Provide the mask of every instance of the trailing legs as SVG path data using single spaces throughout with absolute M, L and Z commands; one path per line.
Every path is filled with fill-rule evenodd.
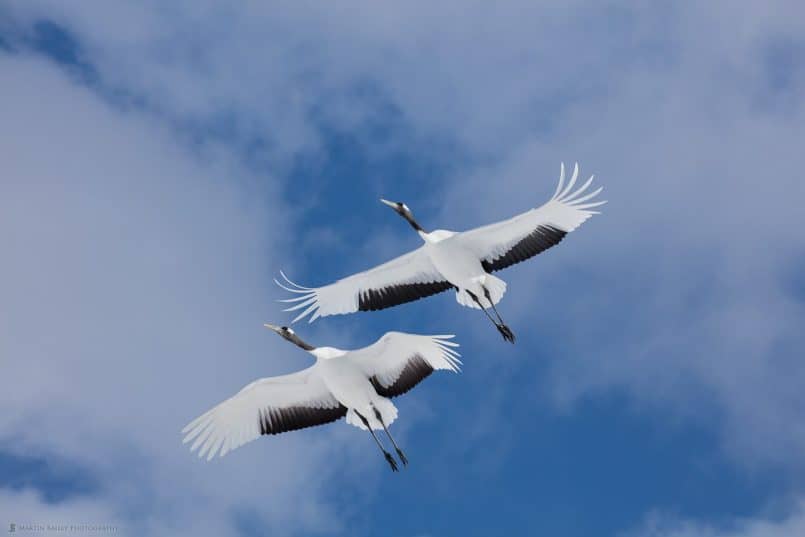
M 375 407 L 374 410 L 375 416 L 381 424 L 385 432 L 392 444 L 395 449 L 400 460 L 404 466 L 407 466 L 408 462 L 407 458 L 402 451 L 398 446 L 388 430 L 385 424 L 379 411 Z
M 467 289 L 466 291 L 472 299 L 482 310 L 489 319 L 496 327 L 501 334 L 504 340 L 514 343 L 515 337 L 512 331 L 500 320 L 500 322 L 494 319 L 483 305 L 477 295 Z M 493 302 L 489 298 L 488 290 L 484 289 L 487 298 L 491 304 Z M 497 317 L 500 319 L 500 317 L 495 310 Z M 492 305 L 493 309 L 494 309 L 494 305 Z
M 381 444 L 374 431 L 370 425 L 367 419 L 361 414 L 356 411 L 356 413 L 363 423 L 368 429 L 384 456 L 387 461 L 391 467 L 392 471 L 398 471 L 398 467 L 396 462 L 388 451 L 386 451 L 382 444 Z

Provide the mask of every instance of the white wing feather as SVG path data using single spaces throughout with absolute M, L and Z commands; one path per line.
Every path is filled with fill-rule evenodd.
M 282 273 L 287 285 L 279 282 L 275 278 L 275 283 L 284 289 L 300 296 L 280 301 L 294 304 L 283 311 L 294 311 L 303 309 L 292 322 L 296 322 L 309 315 L 309 323 L 322 316 L 358 312 L 361 296 L 370 291 L 382 293 L 391 288 L 413 284 L 427 284 L 439 282 L 444 280 L 422 247 L 415 250 L 369 270 L 352 275 L 325 286 L 314 288 L 304 287 L 291 281 Z
M 198 451 L 199 458 L 206 455 L 208 461 L 220 452 L 220 456 L 261 436 L 261 421 L 267 408 L 279 409 L 291 407 L 305 407 L 313 409 L 329 409 L 338 408 L 340 404 L 327 389 L 317 372 L 315 365 L 304 370 L 288 375 L 260 379 L 246 386 L 235 395 L 211 409 L 191 422 L 181 430 L 184 435 L 183 443 L 193 442 L 191 451 Z
M 549 226 L 565 233 L 573 231 L 598 211 L 590 210 L 607 202 L 605 201 L 590 201 L 602 191 L 603 187 L 585 194 L 588 187 L 592 184 L 594 176 L 591 176 L 578 190 L 572 191 L 578 177 L 578 163 L 575 167 L 569 183 L 565 186 L 565 167 L 562 163 L 559 182 L 553 197 L 543 205 L 506 220 L 459 233 L 455 238 L 472 250 L 480 259 L 491 263 L 503 256 L 522 240 L 542 226 Z
M 453 349 L 460 345 L 451 341 L 454 335 L 420 335 L 397 332 L 388 332 L 373 344 L 367 347 L 349 352 L 347 357 L 359 366 L 369 378 L 373 377 L 382 387 L 387 388 L 393 386 L 414 357 L 419 357 L 434 370 L 448 370 L 454 372 L 459 372 L 461 363 L 459 353 Z

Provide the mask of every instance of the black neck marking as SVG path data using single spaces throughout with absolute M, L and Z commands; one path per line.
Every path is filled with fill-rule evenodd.
M 410 216 L 407 214 L 403 214 L 403 216 L 416 231 L 426 233 L 426 232 L 417 222 L 413 217 L 414 216 Z
M 288 339 L 295 344 L 301 348 L 306 351 L 311 351 L 316 348 L 307 343 L 300 338 L 295 334 L 289 334 Z

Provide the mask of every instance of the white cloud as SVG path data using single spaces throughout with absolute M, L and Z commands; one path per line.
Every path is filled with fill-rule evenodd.
M 82 534 L 81 530 L 74 531 L 63 529 L 72 525 L 101 525 L 112 526 L 117 535 L 126 535 L 126 528 L 114 523 L 114 515 L 103 501 L 88 499 L 72 499 L 59 503 L 47 503 L 37 492 L 30 490 L 13 491 L 7 490 L 0 490 L 0 521 L 4 525 L 3 532 L 11 531 L 11 524 L 15 524 L 15 531 L 20 532 L 27 531 L 22 528 L 31 526 L 38 528 L 52 526 L 60 526 L 59 535 L 71 535 Z M 30 530 L 29 534 L 41 534 L 45 532 Z
M 0 102 L 3 175 L 0 192 L 0 247 L 4 257 L 0 269 L 0 351 L 8 383 L 0 395 L 0 407 L 15 409 L 0 416 L 0 446 L 17 454 L 55 456 L 96 473 L 101 500 L 90 499 L 75 505 L 128 527 L 137 521 L 136 533 L 150 533 L 235 534 L 233 516 L 252 510 L 273 533 L 339 529 L 343 515 L 336 516 L 325 491 L 330 476 L 341 471 L 329 464 L 335 456 L 347 463 L 372 445 L 357 443 L 344 425 L 252 444 L 212 464 L 201 464 L 180 441 L 179 429 L 189 420 L 259 376 L 290 371 L 308 362 L 260 325 L 276 316 L 269 275 L 276 271 L 275 259 L 282 251 L 272 238 L 291 215 L 274 199 L 276 183 L 260 183 L 222 150 L 189 154 L 158 123 L 112 109 L 43 61 L 22 57 L 1 56 L 0 69 L 5 74 L 4 97 Z M 361 465 L 354 473 L 371 482 L 371 466 Z M 68 507 L 57 505 L 41 509 L 57 518 Z M 9 505 L 31 500 L 24 495 Z
M 636 400 L 687 418 L 713 420 L 729 452 L 743 463 L 803 464 L 805 429 L 800 421 L 805 371 L 790 350 L 802 346 L 803 304 L 785 286 L 803 255 L 802 213 L 803 65 L 775 65 L 769 49 L 800 50 L 805 21 L 801 3 L 710 2 L 643 7 L 616 1 L 591 9 L 587 3 L 510 5 L 344 3 L 276 8 L 257 3 L 235 10 L 192 1 L 181 8 L 148 3 L 111 8 L 50 2 L 16 2 L 9 13 L 23 30 L 42 16 L 63 24 L 76 36 L 107 87 L 135 94 L 161 119 L 192 124 L 231 119 L 234 143 L 267 137 L 266 159 L 283 158 L 314 149 L 320 141 L 309 119 L 313 111 L 333 117 L 347 130 L 376 111 L 349 93 L 361 82 L 377 88 L 417 134 L 455 140 L 464 162 L 446 184 L 434 178 L 451 203 L 438 222 L 446 227 L 480 224 L 540 202 L 552 189 L 559 160 L 581 160 L 583 171 L 597 173 L 610 201 L 603 215 L 531 267 L 514 269 L 504 276 L 513 285 L 502 310 L 513 326 L 561 327 L 568 339 L 543 386 L 561 406 L 607 390 L 627 391 Z M 18 389 L 3 395 L 5 404 L 27 404 L 60 427 L 60 448 L 79 458 L 87 437 L 64 424 L 86 415 L 127 437 L 135 423 L 142 439 L 163 438 L 215 394 L 226 395 L 248 376 L 262 374 L 266 337 L 248 324 L 275 311 L 265 309 L 270 263 L 262 254 L 276 247 L 262 230 L 279 227 L 284 217 L 252 203 L 230 181 L 235 174 L 252 190 L 256 181 L 230 159 L 193 163 L 153 121 L 100 109 L 85 93 L 38 68 L 13 63 L 25 76 L 13 87 L 28 108 L 5 102 L 2 148 L 26 180 L 13 182 L 2 215 L 16 226 L 9 247 L 23 257 L 0 269 L 20 312 L 3 321 L 14 345 L 47 357 L 77 346 L 92 359 L 67 361 L 18 360 L 19 376 L 40 381 L 44 366 L 60 373 L 38 388 L 65 400 L 75 392 L 71 379 L 99 372 L 104 379 L 121 370 L 125 389 L 171 390 L 186 374 L 193 377 L 185 408 L 166 410 L 117 402 L 95 417 L 94 407 L 123 391 L 115 384 L 95 386 L 99 398 L 74 402 L 65 412 Z M 216 375 L 191 372 L 163 359 L 165 346 L 216 368 Z M 289 440 L 287 458 L 326 448 Z M 271 447 L 252 448 L 234 464 L 254 465 Z M 245 371 L 228 368 L 229 356 L 249 356 Z M 788 85 L 773 84 L 773 71 L 782 70 Z M 147 445 L 172 456 L 175 445 Z M 120 341 L 137 341 L 136 349 L 120 348 Z M 113 346 L 116 360 L 103 359 Z
M 539 379 L 539 387 L 566 409 L 580 398 L 615 390 L 665 412 L 713 425 L 727 452 L 743 465 L 772 464 L 803 466 L 805 429 L 800 418 L 805 401 L 800 388 L 805 382 L 805 366 L 793 356 L 803 344 L 801 328 L 805 315 L 802 302 L 788 287 L 805 254 L 801 201 L 805 192 L 800 176 L 805 164 L 798 142 L 805 138 L 805 102 L 800 98 L 805 64 L 786 67 L 798 85 L 783 89 L 770 87 L 766 49 L 771 41 L 797 46 L 802 8 L 791 4 L 785 12 L 744 14 L 736 32 L 704 31 L 735 15 L 726 9 L 674 10 L 662 21 L 652 21 L 650 13 L 631 12 L 641 27 L 664 22 L 656 47 L 669 50 L 628 63 L 604 48 L 595 64 L 614 63 L 616 73 L 596 95 L 566 105 L 555 114 L 558 127 L 547 135 L 537 132 L 518 141 L 502 158 L 459 178 L 446 196 L 452 201 L 441 221 L 474 225 L 507 216 L 549 196 L 555 184 L 559 160 L 582 162 L 582 173 L 596 173 L 609 204 L 565 244 L 539 259 L 533 266 L 518 268 L 504 275 L 512 287 L 502 310 L 514 326 L 530 324 L 540 331 L 566 334 L 565 343 L 555 348 L 550 379 Z
M 630 537 L 792 537 L 805 534 L 805 502 L 799 501 L 783 516 L 761 516 L 754 518 L 735 518 L 720 524 L 709 524 L 675 517 L 657 512 L 651 513 L 640 527 L 623 535 Z

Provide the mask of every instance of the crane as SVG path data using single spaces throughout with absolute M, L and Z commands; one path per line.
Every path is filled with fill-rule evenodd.
M 577 163 L 569 180 L 565 185 L 565 167 L 562 163 L 558 185 L 554 194 L 545 204 L 503 221 L 461 232 L 438 229 L 428 233 L 417 221 L 405 203 L 380 200 L 405 219 L 425 243 L 415 250 L 368 270 L 341 279 L 331 284 L 313 288 L 296 284 L 280 271 L 284 284 L 275 279 L 276 284 L 297 296 L 280 300 L 291 305 L 285 311 L 303 310 L 292 322 L 309 316 L 309 323 L 323 316 L 384 309 L 439 293 L 451 289 L 455 289 L 457 302 L 463 306 L 482 310 L 507 342 L 515 343 L 515 335 L 504 322 L 496 306 L 506 291 L 506 282 L 492 274 L 536 255 L 559 243 L 571 232 L 597 212 L 592 209 L 607 202 L 594 200 L 604 187 L 586 193 L 593 180 L 593 175 L 580 187 L 574 190 L 579 170 Z
M 263 435 L 272 435 L 333 422 L 345 416 L 347 423 L 370 432 L 392 470 L 398 471 L 397 463 L 381 442 L 375 431 L 384 431 L 404 466 L 409 463 L 387 428 L 397 419 L 398 411 L 390 398 L 406 393 L 435 370 L 458 372 L 461 362 L 452 335 L 419 335 L 389 331 L 371 346 L 355 350 L 343 350 L 332 347 L 315 347 L 304 341 L 290 327 L 265 324 L 267 328 L 314 356 L 316 360 L 312 366 L 291 374 L 260 379 L 247 385 L 234 396 L 219 404 L 192 421 L 182 429 L 183 443 L 193 442 L 190 449 L 210 461 L 217 453 L 221 456 Z

